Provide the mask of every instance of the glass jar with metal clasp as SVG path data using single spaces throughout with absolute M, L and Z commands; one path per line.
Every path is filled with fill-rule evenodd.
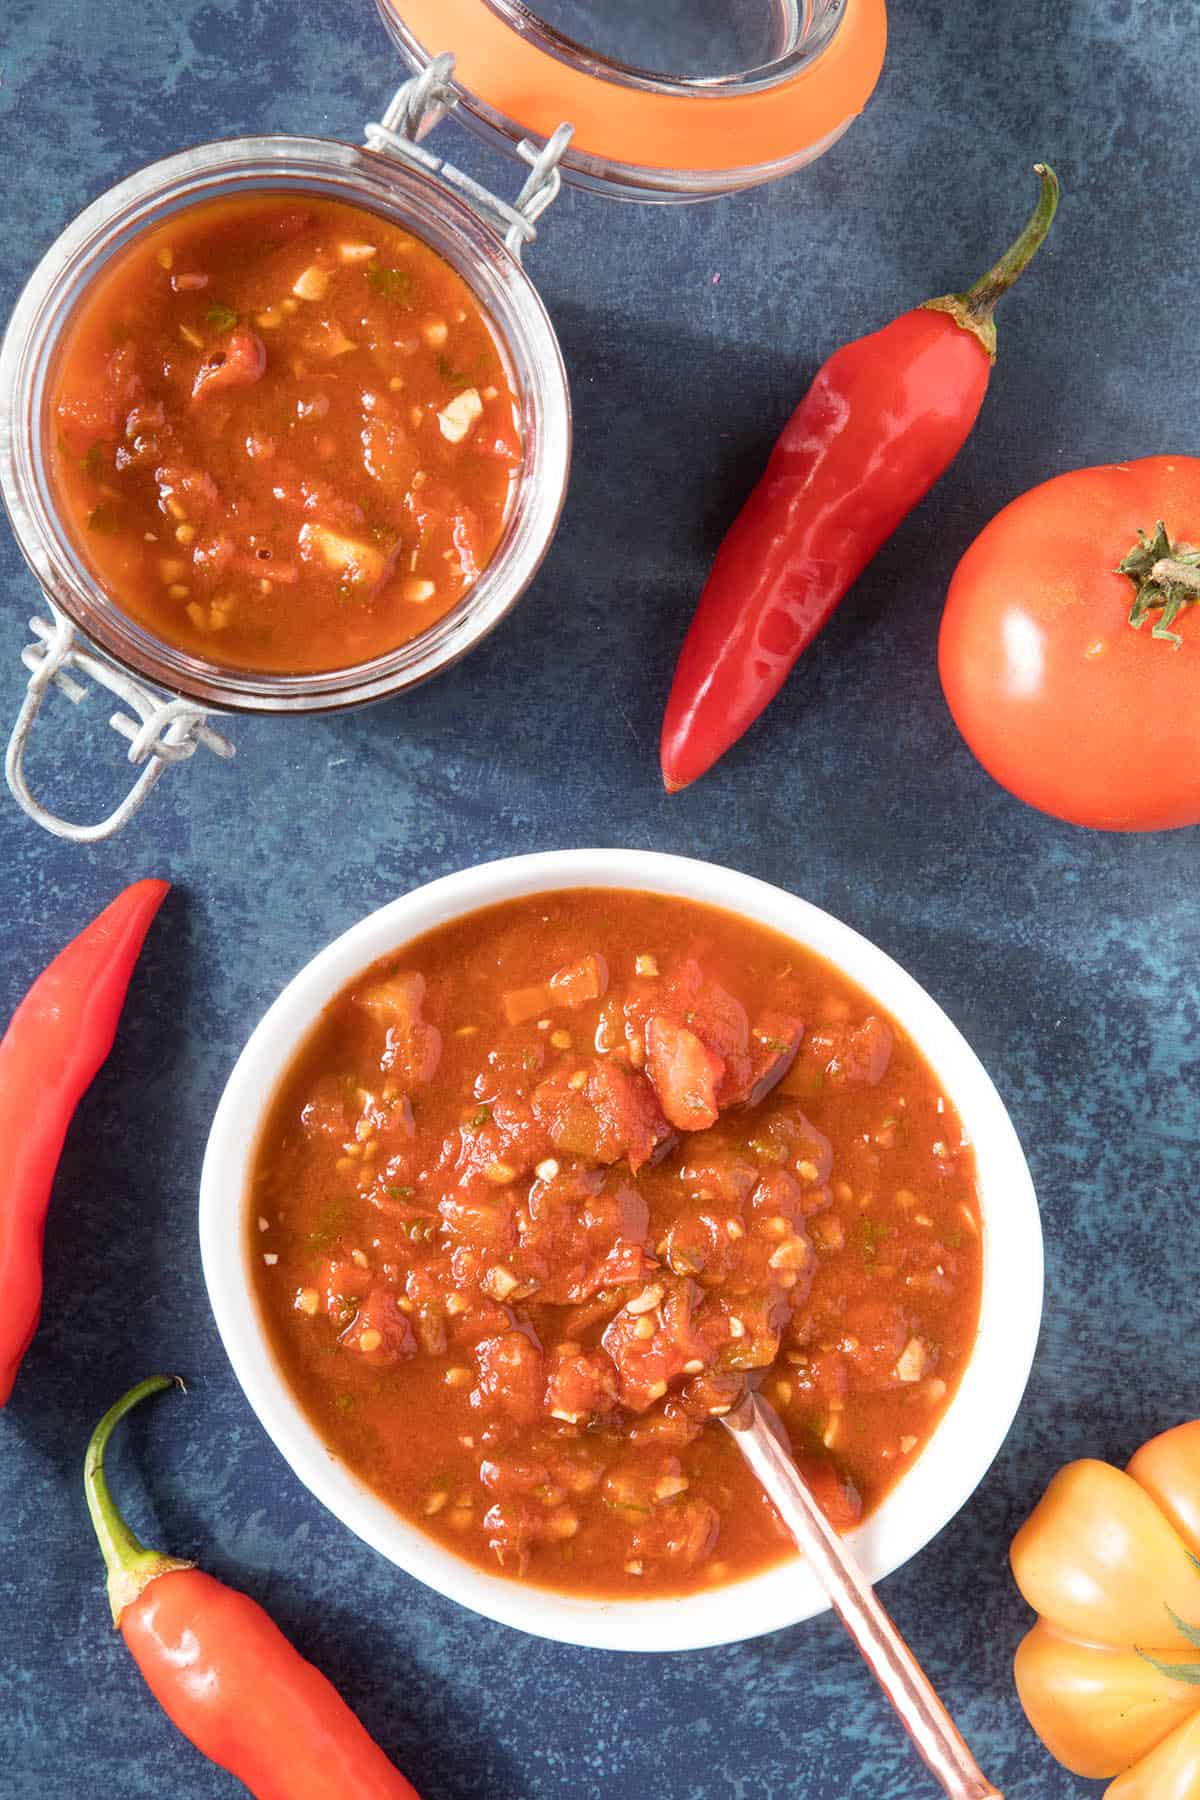
M 6 776 L 15 799 L 41 827 L 76 843 L 104 839 L 127 823 L 169 766 L 202 750 L 226 759 L 234 754 L 228 722 L 240 713 L 297 714 L 340 709 L 396 695 L 449 667 L 494 628 L 527 589 L 553 537 L 566 491 L 571 453 L 571 401 L 558 339 L 521 256 L 564 178 L 622 198 L 695 200 L 784 174 L 828 148 L 867 99 L 882 58 L 883 0 L 814 0 L 783 35 L 773 65 L 716 85 L 660 79 L 589 55 L 507 0 L 385 0 L 377 4 L 414 70 L 361 145 L 290 135 L 249 137 L 191 147 L 136 172 L 86 207 L 46 253 L 19 298 L 0 349 L 0 483 L 16 539 L 46 598 L 23 656 L 30 679 L 7 750 Z M 99 278 L 142 235 L 203 202 L 256 193 L 321 196 L 379 214 L 426 244 L 466 283 L 492 328 L 512 385 L 521 450 L 499 541 L 477 577 L 448 612 L 395 649 L 345 667 L 298 675 L 232 665 L 169 642 L 138 619 L 86 564 L 67 525 L 52 476 L 50 393 L 66 335 Z M 120 704 L 110 718 L 138 775 L 109 816 L 93 823 L 66 820 L 37 797 L 27 765 L 34 727 L 51 687 L 78 703 L 93 685 L 109 691 Z M 423 139 L 453 109 L 524 162 L 529 172 L 513 203 L 506 202 L 428 148 Z M 558 113 L 559 103 L 580 108 L 582 136 Z M 628 132 L 623 156 L 610 141 L 613 128 Z M 498 67 L 488 48 L 505 47 Z
M 556 335 L 520 257 L 560 184 L 556 166 L 566 133 L 523 149 L 530 173 L 513 205 L 501 200 L 422 146 L 420 137 L 453 103 L 445 58 L 404 84 L 362 147 L 323 139 L 282 136 L 246 138 L 197 146 L 155 163 L 112 188 L 71 223 L 43 259 L 17 302 L 0 354 L 0 481 L 16 538 L 46 597 L 47 610 L 31 622 L 34 639 L 23 654 L 31 677 L 6 754 L 7 782 L 21 806 L 45 829 L 77 842 L 97 841 L 125 825 L 167 768 L 200 750 L 231 757 L 226 719 L 238 713 L 299 714 L 351 706 L 397 694 L 450 666 L 498 623 L 528 586 L 554 533 L 567 484 L 571 442 L 569 390 Z M 180 649 L 148 629 L 98 583 L 74 544 L 51 480 L 48 392 L 65 331 L 98 276 L 134 239 L 190 205 L 252 192 L 323 196 L 378 213 L 428 244 L 468 285 L 489 320 L 511 376 L 523 449 L 499 544 L 459 604 L 419 635 L 370 661 L 311 675 L 235 668 Z M 36 797 L 27 765 L 31 734 L 51 685 L 77 703 L 92 683 L 110 691 L 121 705 L 111 718 L 140 774 L 117 808 L 97 824 L 59 817 Z

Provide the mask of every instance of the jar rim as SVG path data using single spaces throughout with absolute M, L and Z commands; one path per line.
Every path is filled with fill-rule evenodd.
M 385 27 L 413 71 L 424 72 L 438 52 L 451 51 L 457 62 L 453 83 L 465 124 L 495 146 L 509 152 L 526 137 L 544 141 L 563 119 L 572 125 L 575 136 L 559 164 L 564 180 L 617 198 L 657 202 L 699 201 L 776 179 L 818 158 L 841 136 L 868 101 L 882 68 L 886 36 L 886 0 L 824 0 L 803 9 L 809 21 L 803 40 L 786 48 L 777 58 L 738 75 L 692 79 L 658 74 L 589 49 L 547 24 L 521 0 L 375 0 Z
M 817 57 L 843 22 L 849 0 L 816 0 L 816 5 L 804 8 L 811 18 L 799 41 L 783 49 L 776 57 L 742 71 L 714 76 L 690 77 L 670 74 L 625 61 L 592 48 L 549 23 L 522 0 L 482 0 L 510 29 L 572 67 L 583 69 L 607 81 L 657 94 L 696 98 L 716 92 L 752 93 L 787 81 Z
M 360 705 L 416 686 L 459 660 L 501 622 L 531 582 L 553 538 L 565 497 L 571 454 L 571 410 L 567 377 L 556 333 L 532 279 L 480 214 L 436 179 L 377 150 L 330 139 L 279 134 L 221 140 L 189 147 L 142 168 L 107 190 L 72 219 L 41 259 L 18 298 L 0 349 L 0 487 L 20 549 L 46 595 L 105 656 L 141 679 L 219 711 L 260 713 L 329 711 Z M 116 253 L 171 213 L 223 194 L 289 191 L 322 193 L 385 215 L 429 244 L 468 284 L 486 314 L 508 365 L 520 406 L 524 457 L 499 545 L 476 581 L 451 610 L 413 639 L 363 664 L 300 675 L 241 669 L 198 658 L 162 640 L 124 611 L 83 563 L 54 498 L 43 452 L 48 380 L 61 339 L 84 296 Z

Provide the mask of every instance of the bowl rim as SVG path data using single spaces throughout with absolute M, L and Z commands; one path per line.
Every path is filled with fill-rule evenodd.
M 263 1118 L 297 1049 L 326 1005 L 365 967 L 440 924 L 504 900 L 563 889 L 611 887 L 663 893 L 722 907 L 787 935 L 833 962 L 903 1026 L 939 1078 L 975 1148 L 984 1244 L 983 1284 L 977 1338 L 955 1395 L 925 1448 L 879 1506 L 848 1538 L 870 1579 L 877 1582 L 923 1549 L 966 1504 L 997 1455 L 1020 1405 L 1035 1353 L 1042 1313 L 1043 1245 L 1036 1195 L 1020 1142 L 999 1094 L 974 1052 L 936 1001 L 892 957 L 824 910 L 765 881 L 715 864 L 660 852 L 623 849 L 544 851 L 476 865 L 422 885 L 360 919 L 312 958 L 285 986 L 248 1039 L 228 1079 L 214 1115 L 201 1173 L 199 1223 L 204 1277 L 218 1330 L 243 1394 L 296 1477 L 348 1528 L 405 1572 L 477 1613 L 537 1636 L 586 1647 L 633 1651 L 680 1651 L 737 1642 L 805 1621 L 828 1609 L 824 1593 L 799 1557 L 737 1582 L 679 1597 L 641 1600 L 585 1599 L 488 1573 L 443 1547 L 393 1510 L 323 1444 L 277 1369 L 258 1311 L 249 1274 L 248 1178 Z

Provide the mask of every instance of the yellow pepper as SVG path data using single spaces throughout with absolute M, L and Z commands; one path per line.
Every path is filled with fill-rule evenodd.
M 1021 1592 L 1040 1617 L 1017 1650 L 1014 1672 L 1020 1701 L 1034 1729 L 1056 1760 L 1083 1777 L 1113 1777 L 1104 1800 L 1200 1800 L 1200 1420 L 1156 1436 L 1138 1451 L 1124 1472 L 1098 1460 L 1077 1461 L 1060 1470 L 1011 1546 L 1012 1567 Z

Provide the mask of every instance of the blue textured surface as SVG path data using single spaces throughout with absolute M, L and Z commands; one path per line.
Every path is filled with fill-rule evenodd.
M 933 666 L 939 608 L 954 560 L 1000 504 L 1034 481 L 1079 464 L 1197 446 L 1194 211 L 1200 142 L 1178 116 L 1200 73 L 1194 0 L 1079 0 L 1070 7 L 908 0 L 896 6 L 888 69 L 865 119 L 807 175 L 706 208 L 649 211 L 566 194 L 532 260 L 563 338 L 577 406 L 577 459 L 563 529 L 537 584 L 508 623 L 464 665 L 407 701 L 334 720 L 240 723 L 232 766 L 204 757 L 170 778 L 125 837 L 93 852 L 64 848 L 0 805 L 1 1018 L 42 963 L 133 873 L 163 872 L 177 883 L 138 974 L 117 1049 L 80 1112 L 57 1182 L 48 1234 L 46 1318 L 0 1425 L 0 1797 L 230 1796 L 239 1790 L 165 1723 L 109 1627 L 77 1476 L 89 1423 L 123 1386 L 159 1365 L 187 1373 L 191 1398 L 160 1400 L 125 1432 L 114 1475 L 145 1533 L 252 1591 L 339 1686 L 428 1800 L 895 1798 L 933 1791 L 836 1624 L 828 1619 L 732 1650 L 644 1661 L 541 1644 L 462 1612 L 390 1568 L 320 1511 L 267 1443 L 229 1373 L 203 1294 L 194 1222 L 205 1127 L 237 1049 L 277 988 L 320 946 L 362 913 L 429 877 L 500 853 L 601 841 L 673 849 L 732 863 L 826 905 L 895 954 L 945 1005 L 993 1071 L 1027 1147 L 1042 1200 L 1048 1247 L 1047 1316 L 1040 1357 L 1017 1428 L 973 1502 L 883 1593 L 990 1774 L 1011 1800 L 1093 1793 L 1054 1766 L 1023 1723 L 1008 1670 L 1027 1616 L 1006 1571 L 1007 1542 L 1056 1464 L 1071 1453 L 1125 1457 L 1146 1434 L 1200 1411 L 1195 1348 L 1194 1119 L 1200 1084 L 1194 834 L 1100 838 L 1039 818 L 991 784 L 958 742 Z M 1037 155 L 1056 162 L 1066 194 L 1055 237 L 1003 314 L 1000 370 L 976 434 L 934 497 L 896 534 L 768 716 L 710 780 L 671 802 L 658 789 L 654 748 L 671 658 L 720 531 L 816 365 L 840 341 L 981 270 L 1026 213 Z M 4 0 L 0 7 L 1 307 L 69 216 L 116 177 L 189 141 L 270 127 L 356 135 L 396 82 L 398 66 L 367 0 Z M 8 534 L 0 534 L 0 712 L 15 711 L 31 583 Z M 80 767 L 74 721 L 40 766 L 81 809 L 98 810 L 119 775 Z M 446 146 L 473 171 L 514 183 L 451 124 Z M 85 708 L 107 756 L 103 703 Z

